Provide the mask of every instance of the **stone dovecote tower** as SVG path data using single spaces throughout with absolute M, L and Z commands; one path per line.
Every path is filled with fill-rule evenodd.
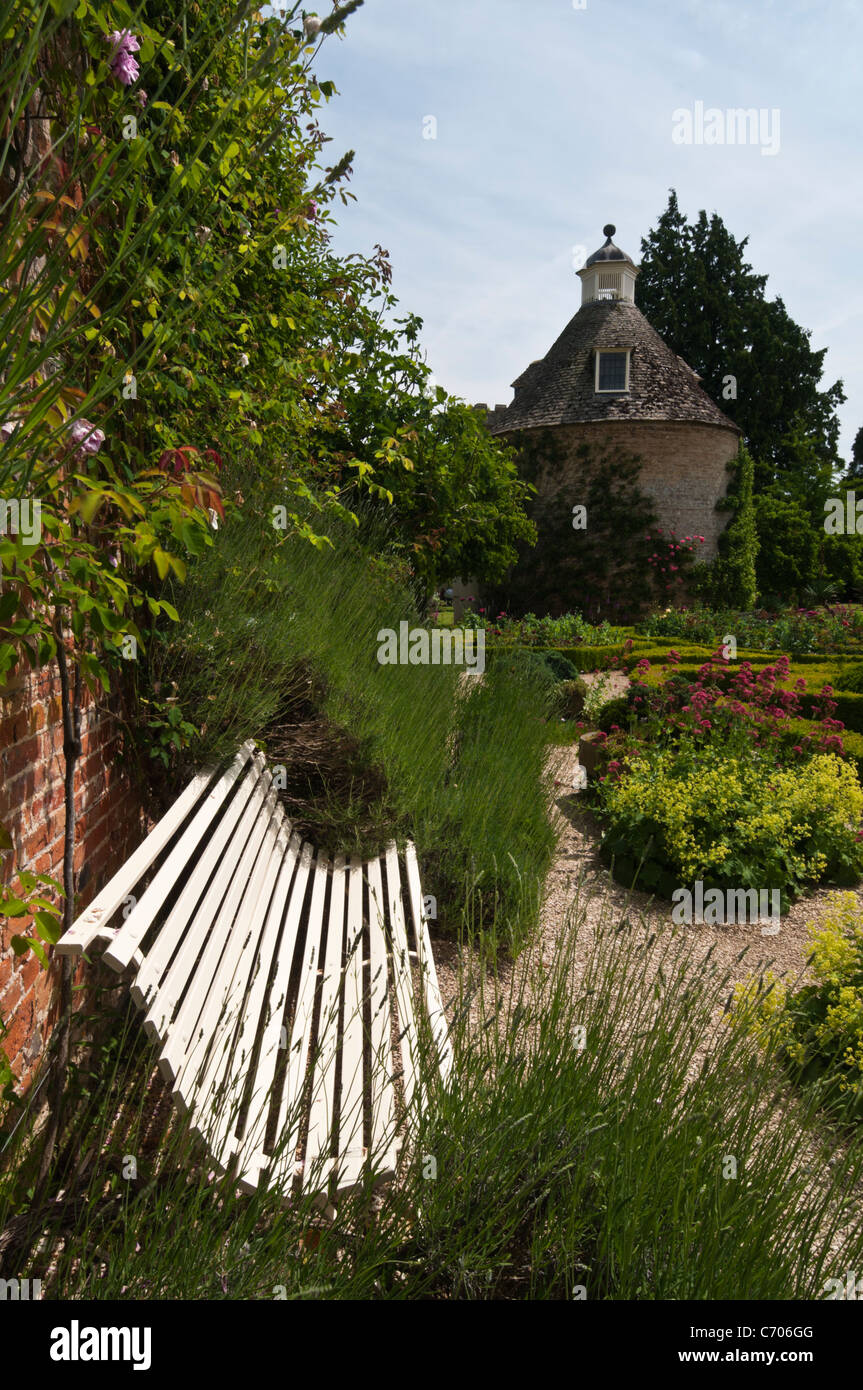
M 707 561 L 715 556 L 717 539 L 729 516 L 715 510 L 729 483 L 727 464 L 737 453 L 740 432 L 699 385 L 699 377 L 666 345 L 635 305 L 635 287 L 639 269 L 613 242 L 614 225 L 603 228 L 606 240 L 578 273 L 582 283 L 582 305 L 542 360 L 533 362 L 513 383 L 514 399 L 507 408 L 497 407 L 488 417 L 489 429 L 516 445 L 531 432 L 550 430 L 573 464 L 565 482 L 577 491 L 578 466 L 574 452 L 586 443 L 619 448 L 641 459 L 640 488 L 652 501 L 661 527 L 678 535 L 704 535 L 696 558 Z

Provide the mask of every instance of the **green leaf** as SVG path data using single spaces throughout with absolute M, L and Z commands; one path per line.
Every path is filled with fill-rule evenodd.
M 76 499 L 76 508 L 85 524 L 91 524 L 104 499 L 103 493 L 96 491 L 91 491 Z
M 35 920 L 38 925 L 44 939 L 51 944 L 56 944 L 62 934 L 62 921 L 58 915 L 54 915 L 44 911 L 36 912 Z
M 152 558 L 156 566 L 157 572 L 160 579 L 165 580 L 171 566 L 171 558 L 161 547 L 157 546 L 153 552 Z
M 4 916 L 12 918 L 28 915 L 28 905 L 16 897 L 10 897 L 5 899 L 0 899 L 0 916 Z
M 17 609 L 19 601 L 16 593 L 10 591 L 0 596 L 0 624 L 4 624 L 13 616 Z

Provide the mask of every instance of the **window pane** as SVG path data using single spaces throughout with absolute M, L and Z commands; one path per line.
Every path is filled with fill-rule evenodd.
M 624 390 L 626 385 L 626 353 L 601 353 L 599 364 L 599 390 Z

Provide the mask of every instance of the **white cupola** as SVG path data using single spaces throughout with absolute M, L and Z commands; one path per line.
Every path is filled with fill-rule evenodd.
M 602 247 L 588 258 L 584 267 L 577 273 L 582 282 L 582 305 L 600 300 L 621 300 L 631 303 L 635 301 L 635 280 L 640 270 L 625 253 L 613 243 L 612 238 L 616 230 L 614 224 L 607 224 L 603 229 L 606 240 Z

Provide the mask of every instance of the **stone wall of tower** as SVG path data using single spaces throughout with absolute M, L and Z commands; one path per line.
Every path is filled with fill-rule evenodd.
M 641 458 L 641 490 L 652 500 L 658 521 L 664 532 L 674 531 L 677 536 L 705 536 L 705 544 L 697 546 L 696 559 L 709 562 L 716 556 L 718 537 L 729 521 L 729 513 L 715 510 L 717 502 L 725 495 L 730 479 L 727 465 L 737 455 L 738 435 L 733 430 L 707 425 L 668 421 L 605 421 L 557 426 L 549 431 L 563 448 L 565 458 L 553 481 L 540 477 L 537 482 L 540 495 L 565 490 L 568 504 L 579 502 L 577 452 L 585 443 L 604 448 L 619 449 Z M 520 431 L 509 437 L 517 445 Z

